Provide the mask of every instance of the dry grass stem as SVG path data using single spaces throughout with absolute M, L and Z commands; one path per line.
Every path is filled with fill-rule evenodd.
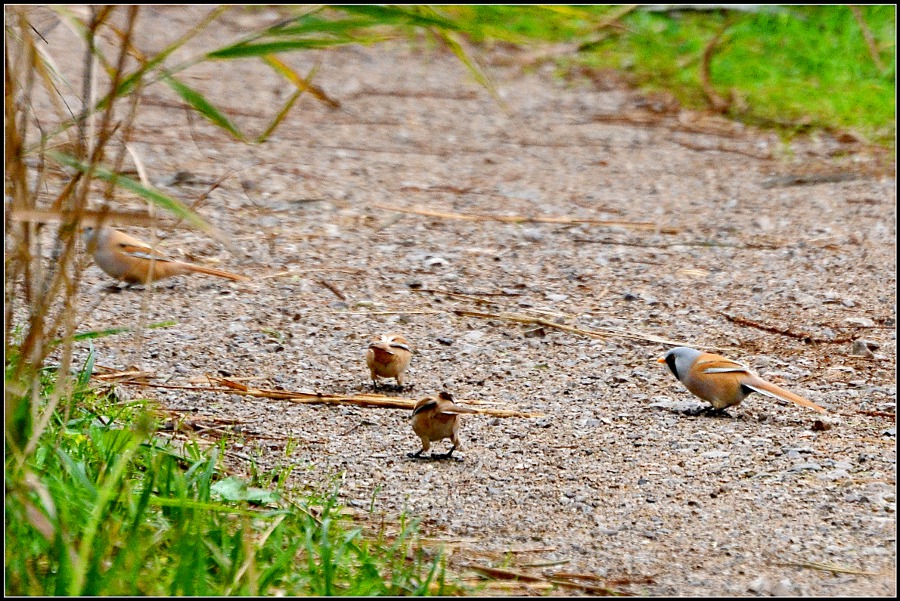
M 469 294 L 464 294 L 434 289 L 413 289 L 412 292 L 421 293 L 441 294 L 452 298 L 456 298 L 473 302 L 478 304 L 497 305 L 494 301 L 487 300 L 476 297 Z
M 711 81 L 711 62 L 717 45 L 722 36 L 732 23 L 734 19 L 729 19 L 710 40 L 703 51 L 700 65 L 699 76 L 702 89 L 707 98 L 711 109 L 722 114 L 729 109 L 731 103 L 717 93 Z
M 323 279 L 318 279 L 318 283 L 330 291 L 342 301 L 347 301 L 346 296 L 335 286 L 329 282 Z
M 472 570 L 493 578 L 504 580 L 512 580 L 524 583 L 547 583 L 564 587 L 581 589 L 591 594 L 601 596 L 632 596 L 628 592 L 612 589 L 607 587 L 584 583 L 574 582 L 566 578 L 562 578 L 552 575 L 545 577 L 512 570 L 466 564 L 461 567 Z
M 585 224 L 621 227 L 644 230 L 656 231 L 666 234 L 674 234 L 679 232 L 678 228 L 665 227 L 649 222 L 639 222 L 620 220 L 603 220 L 582 218 L 560 217 L 548 217 L 506 216 L 486 214 L 458 213 L 441 212 L 418 208 L 406 208 L 372 203 L 371 207 L 379 209 L 445 219 L 472 221 L 480 221 L 491 220 L 509 223 L 542 223 L 565 224 Z
M 870 55 L 872 60 L 879 72 L 884 73 L 886 68 L 880 56 L 880 53 L 871 30 L 868 26 L 859 7 L 851 4 L 850 8 L 859 26 L 864 38 Z
M 354 274 L 364 273 L 365 269 L 345 268 L 333 267 L 335 268 L 315 268 L 296 270 L 288 270 L 256 277 L 257 280 L 268 279 L 285 276 L 294 275 L 298 275 L 307 273 L 326 272 Z
M 450 313 L 450 311 L 440 310 L 410 310 L 396 309 L 398 310 L 374 311 L 335 311 L 325 312 L 326 315 L 365 315 L 369 316 L 390 315 L 395 315 L 399 314 L 403 315 L 422 314 L 432 314 Z
M 583 329 L 558 323 L 541 318 L 537 318 L 515 313 L 506 313 L 494 314 L 463 310 L 452 310 L 456 315 L 486 319 L 495 319 L 530 325 L 537 325 L 552 328 L 595 338 L 623 338 L 648 341 L 677 346 L 692 346 L 720 350 L 724 350 L 719 347 L 700 345 L 691 342 L 671 340 L 650 334 L 635 333 L 609 329 L 604 331 Z
M 640 5 L 625 5 L 616 9 L 591 29 L 595 31 L 600 31 L 609 27 L 636 9 Z
M 829 563 L 808 561 L 798 562 L 789 561 L 781 563 L 784 565 L 812 569 L 837 573 L 861 575 L 874 576 L 882 576 L 886 573 L 876 571 L 864 570 Z
M 419 399 L 412 399 L 375 394 L 345 395 L 253 388 L 225 378 L 209 377 L 210 381 L 221 386 L 192 386 L 156 384 L 134 381 L 126 381 L 121 383 L 154 388 L 189 390 L 232 394 L 292 402 L 302 404 L 354 405 L 368 408 L 413 410 Z M 545 416 L 541 414 L 510 410 L 469 407 L 479 414 L 497 417 L 536 418 Z M 484 402 L 456 399 L 459 405 L 476 405 L 485 404 Z
M 707 144 L 699 142 L 684 135 L 673 133 L 668 139 L 675 143 L 687 148 L 698 151 L 714 151 L 735 153 L 761 160 L 772 160 L 773 157 L 771 152 L 760 152 L 752 150 L 733 144 L 727 144 L 723 141 Z
M 807 332 L 793 330 L 789 328 L 785 328 L 764 324 L 744 317 L 732 315 L 722 311 L 716 311 L 721 315 L 730 321 L 737 324 L 751 327 L 765 331 L 782 335 L 813 343 L 832 344 L 841 344 L 854 341 L 856 336 L 847 336 L 838 338 L 828 339 L 814 336 Z
M 159 217 L 143 212 L 118 211 L 105 209 L 97 210 L 91 210 L 85 209 L 77 212 L 37 209 L 12 209 L 8 214 L 10 219 L 15 222 L 45 223 L 70 223 L 76 215 L 80 216 L 81 225 L 115 224 L 141 226 L 146 227 L 154 226 L 169 229 L 177 226 L 162 221 Z

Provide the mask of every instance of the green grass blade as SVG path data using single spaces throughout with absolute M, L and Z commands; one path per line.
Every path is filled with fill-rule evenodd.
M 154 189 L 145 186 L 133 179 L 113 172 L 101 166 L 88 164 L 70 155 L 56 151 L 48 150 L 45 155 L 55 162 L 86 173 L 90 173 L 102 180 L 125 189 L 168 211 L 177 217 L 189 222 L 220 240 L 225 238 L 214 229 L 214 228 L 181 202 Z
M 459 30 L 476 29 L 476 24 L 470 24 L 466 27 L 459 22 L 432 14 L 427 15 L 416 12 L 415 8 L 410 9 L 405 7 L 377 5 L 344 5 L 333 7 L 345 12 L 370 17 L 375 23 L 383 25 L 390 24 L 403 24 L 422 27 L 434 27 L 446 30 Z
M 88 346 L 89 346 L 88 355 L 85 361 L 85 364 L 81 371 L 77 374 L 76 382 L 81 389 L 87 386 L 93 373 L 96 354 L 92 343 L 89 339 Z
M 101 522 L 106 516 L 107 506 L 111 501 L 125 471 L 138 447 L 139 439 L 133 435 L 125 450 L 119 455 L 111 469 L 107 474 L 93 506 L 89 520 L 82 534 L 76 561 L 73 567 L 73 572 L 68 591 L 69 595 L 78 596 L 84 593 L 87 574 L 94 564 L 89 558 L 94 554 L 94 541 Z
M 238 140 L 244 141 L 245 137 L 231 121 L 200 93 L 170 75 L 166 75 L 161 79 L 169 86 L 196 111 L 212 123 L 217 126 L 229 132 Z
M 127 327 L 114 327 L 101 330 L 95 330 L 73 334 L 70 340 L 76 342 L 97 339 L 122 333 L 133 331 L 133 328 Z M 158 322 L 145 326 L 149 329 L 155 329 L 171 327 L 179 323 L 173 320 L 166 321 Z M 63 338 L 53 340 L 50 344 L 54 346 L 61 344 L 70 339 Z
M 299 18 L 295 24 L 287 24 L 267 30 L 264 34 L 273 37 L 282 36 L 286 37 L 310 34 L 324 34 L 339 35 L 350 36 L 350 32 L 372 26 L 375 22 L 371 19 L 350 19 L 330 20 L 310 15 Z
M 261 134 L 255 140 L 258 144 L 266 141 L 271 134 L 281 123 L 286 117 L 304 91 L 301 89 L 297 89 L 292 94 L 282 108 L 276 115 L 270 123 Z
M 342 45 L 350 43 L 367 43 L 375 40 L 371 39 L 366 41 L 358 40 L 330 39 L 297 39 L 289 40 L 254 43 L 240 43 L 208 53 L 206 57 L 210 59 L 229 59 L 253 57 L 257 57 L 284 52 L 325 48 L 337 45 Z
M 104 109 L 111 99 L 122 97 L 133 91 L 149 71 L 159 65 L 174 52 L 196 36 L 229 7 L 225 5 L 214 9 L 196 25 L 179 38 L 150 59 L 145 61 L 140 68 L 122 80 L 115 91 L 98 102 L 96 110 Z
M 333 108 L 340 108 L 340 103 L 332 99 L 316 86 L 311 83 L 312 79 L 317 71 L 319 66 L 314 66 L 308 75 L 304 78 L 282 61 L 275 56 L 271 55 L 263 56 L 262 60 L 290 82 L 301 91 L 307 91 L 317 99 Z
M 487 76 L 478 66 L 461 45 L 453 36 L 450 32 L 444 31 L 437 31 L 436 34 L 446 43 L 449 48 L 467 68 L 478 83 L 484 87 L 491 95 L 502 109 L 508 114 L 511 114 L 508 106 L 502 99 L 493 84 Z

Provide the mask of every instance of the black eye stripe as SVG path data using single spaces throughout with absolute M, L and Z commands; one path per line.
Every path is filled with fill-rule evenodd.
M 681 379 L 677 369 L 676 364 L 676 358 L 674 354 L 665 357 L 665 361 L 670 369 L 677 379 Z

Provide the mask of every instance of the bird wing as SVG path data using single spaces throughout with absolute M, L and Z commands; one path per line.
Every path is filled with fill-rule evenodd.
M 152 249 L 151 247 L 141 244 L 136 244 L 129 242 L 118 242 L 118 248 L 123 252 L 131 256 L 144 259 L 151 259 L 167 261 L 171 261 L 172 260 L 161 253 Z
M 714 358 L 706 359 L 702 359 L 697 362 L 696 368 L 707 374 L 724 373 L 750 373 L 749 368 L 737 362 L 721 357 L 717 356 Z
M 433 409 L 437 406 L 438 402 L 437 400 L 431 397 L 427 397 L 417 402 L 417 403 L 411 416 L 415 416 L 425 411 L 428 411 Z
M 711 374 L 720 373 L 748 373 L 749 370 L 747 368 L 739 367 L 710 367 L 703 370 L 703 373 Z

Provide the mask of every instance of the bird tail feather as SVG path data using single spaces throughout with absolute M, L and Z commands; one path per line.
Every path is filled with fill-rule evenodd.
M 189 265 L 190 270 L 194 272 L 225 278 L 234 281 L 250 281 L 248 277 L 223 270 L 192 264 L 185 263 L 185 265 Z
M 825 409 L 818 405 L 796 394 L 768 382 L 757 380 L 756 382 L 750 383 L 744 383 L 745 386 L 761 394 L 768 396 L 790 401 L 796 404 L 812 409 L 821 413 L 826 413 Z

